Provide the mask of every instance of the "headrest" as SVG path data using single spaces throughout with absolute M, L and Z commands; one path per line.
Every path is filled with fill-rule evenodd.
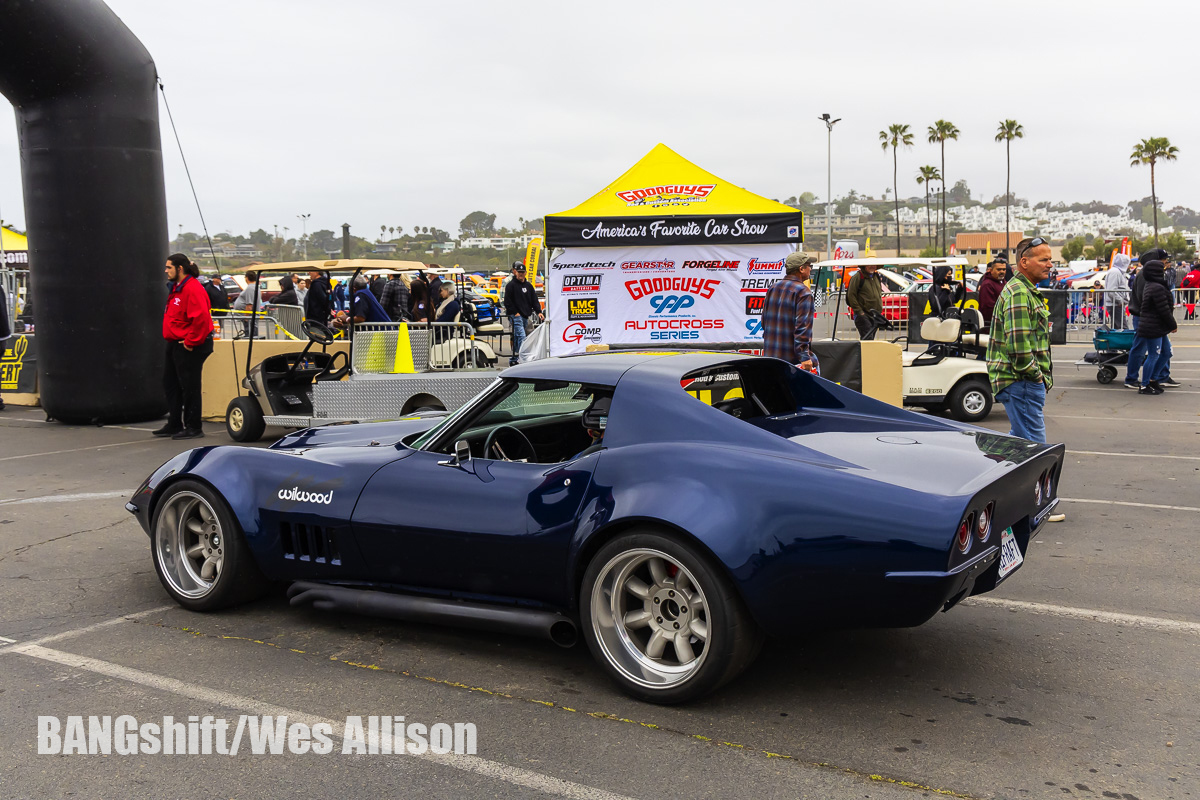
M 961 311 L 961 317 L 962 323 L 972 325 L 977 328 L 982 328 L 984 324 L 981 312 L 975 308 L 963 308 Z
M 581 422 L 584 427 L 591 430 L 605 430 L 612 398 L 608 396 L 596 396 L 583 414 Z

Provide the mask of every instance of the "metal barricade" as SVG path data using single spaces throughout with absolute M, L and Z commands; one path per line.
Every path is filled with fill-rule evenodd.
M 416 372 L 447 371 L 460 369 L 481 368 L 485 366 L 483 353 L 476 347 L 473 327 L 466 323 L 363 323 L 354 325 L 353 358 L 352 364 L 355 374 L 393 374 L 406 371 L 407 361 L 403 352 L 398 352 L 403 345 L 402 327 L 405 331 L 411 352 L 412 366 Z
M 220 339 L 237 339 L 250 337 L 251 325 L 251 313 L 247 311 L 229 311 L 220 316 L 213 316 L 213 322 Z M 254 339 L 277 340 L 287 339 L 294 340 L 298 338 L 282 327 L 276 317 L 259 312 L 255 316 Z
M 5 293 L 6 305 L 9 317 L 8 321 L 14 334 L 26 332 L 28 324 L 28 332 L 32 333 L 32 321 L 26 309 L 30 302 L 31 296 L 29 286 L 29 270 L 6 267 L 0 262 L 0 290 Z
M 293 337 L 301 340 L 307 338 L 300 327 L 304 319 L 304 311 L 302 306 L 296 305 L 285 305 L 267 304 L 264 309 L 265 312 L 278 320 L 278 324 Z

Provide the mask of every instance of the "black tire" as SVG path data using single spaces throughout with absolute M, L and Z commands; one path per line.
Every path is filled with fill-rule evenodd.
M 258 441 L 263 435 L 266 425 L 260 405 L 254 397 L 240 396 L 231 401 L 228 406 L 225 419 L 226 429 L 230 438 L 237 442 L 249 442 Z
M 1118 374 L 1116 369 L 1110 366 L 1103 366 L 1098 369 L 1097 376 L 1098 384 L 1106 385 L 1112 382 Z
M 710 693 L 740 674 L 757 656 L 764 638 L 728 577 L 693 544 L 675 535 L 651 529 L 636 529 L 619 535 L 599 549 L 589 563 L 579 590 L 582 632 L 594 658 L 622 691 L 642 701 L 665 705 L 689 702 Z M 650 576 L 648 596 L 640 601 L 617 584 L 625 573 Z M 688 670 L 686 660 L 672 640 L 659 648 L 659 657 L 648 655 L 654 637 L 683 636 L 695 666 Z M 677 571 L 665 582 L 655 582 L 649 562 L 661 558 L 660 565 Z M 628 617 L 651 609 L 656 609 L 639 629 L 627 626 Z M 617 631 L 611 608 L 614 603 L 621 611 L 623 634 Z M 678 589 L 677 604 L 671 611 L 667 591 Z M 685 626 L 676 633 L 671 631 L 672 620 L 682 620 Z M 704 638 L 690 634 L 702 624 Z M 685 598 L 703 596 L 699 603 Z M 636 608 L 638 602 L 646 603 L 643 609 Z M 693 603 L 690 610 L 682 603 Z
M 990 414 L 994 401 L 990 386 L 981 380 L 969 379 L 963 379 L 955 386 L 947 397 L 946 408 L 956 420 L 971 423 L 982 421 Z
M 254 561 L 239 524 L 224 499 L 207 485 L 190 479 L 183 479 L 169 486 L 156 504 L 151 530 L 152 554 L 156 571 L 167 593 L 182 607 L 199 612 L 215 611 L 255 599 L 269 590 L 270 585 Z M 203 578 L 203 564 L 198 570 L 196 560 L 214 551 L 220 562 L 218 570 L 207 582 Z M 199 533 L 187 523 L 193 519 L 205 530 Z M 186 556 L 196 547 L 204 549 L 194 559 Z M 174 520 L 167 516 L 174 511 Z M 212 523 L 203 518 L 210 515 Z M 207 527 L 214 522 L 216 529 Z

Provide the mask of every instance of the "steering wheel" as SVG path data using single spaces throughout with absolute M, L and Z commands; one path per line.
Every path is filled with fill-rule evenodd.
M 347 353 L 343 350 L 338 350 L 330 358 L 324 370 L 315 377 L 313 381 L 337 381 L 342 379 L 349 371 L 350 367 Z M 341 365 L 336 367 L 339 355 L 341 358 Z
M 301 329 L 312 342 L 322 345 L 329 345 L 334 341 L 335 335 L 332 330 L 325 325 L 314 320 L 306 320 L 301 323 Z
M 536 461 L 537 455 L 533 446 L 525 434 L 515 427 L 508 425 L 500 425 L 493 429 L 486 438 L 483 450 L 483 457 L 506 461 Z M 511 458 L 498 440 L 501 431 L 512 432 L 517 444 Z

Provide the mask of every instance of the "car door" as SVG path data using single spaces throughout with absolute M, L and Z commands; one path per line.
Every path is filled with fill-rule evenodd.
M 539 601 L 560 605 L 569 600 L 569 577 L 565 574 L 568 551 L 580 509 L 602 452 L 559 464 L 540 464 L 477 458 L 458 464 L 446 454 L 421 451 L 381 468 L 366 485 L 353 514 L 353 526 L 359 546 L 377 581 L 412 587 Z

